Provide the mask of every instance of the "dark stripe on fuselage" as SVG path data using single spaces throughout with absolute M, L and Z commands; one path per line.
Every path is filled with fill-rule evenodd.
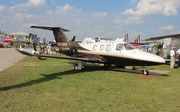
M 107 56 L 101 55 L 106 61 L 106 63 L 119 65 L 130 66 L 143 66 L 148 65 L 146 66 L 155 65 L 159 65 L 163 63 L 154 62 L 143 60 L 129 59 L 131 58 L 117 57 Z

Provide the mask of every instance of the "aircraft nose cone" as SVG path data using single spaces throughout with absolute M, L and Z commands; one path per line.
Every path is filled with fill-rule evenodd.
M 157 62 L 164 64 L 166 61 L 165 59 L 159 56 L 158 55 Z
M 156 55 L 152 55 L 150 58 L 152 62 L 156 63 L 157 65 L 160 64 L 165 64 L 166 60 L 165 59 L 161 57 Z
M 149 52 L 139 51 L 138 56 L 139 56 L 141 60 L 147 61 L 147 64 L 149 61 L 149 65 L 155 65 L 165 64 L 166 60 L 163 58 L 154 54 L 148 53 Z M 142 57 L 142 55 L 143 55 L 143 56 Z M 151 63 L 152 64 L 150 64 L 150 63 Z

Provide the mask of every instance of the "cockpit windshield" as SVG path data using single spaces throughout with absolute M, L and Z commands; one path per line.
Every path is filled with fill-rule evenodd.
M 132 44 L 127 43 L 125 44 L 124 45 L 126 49 L 126 50 L 130 50 L 137 49 L 131 45 Z
M 124 48 L 124 44 L 117 44 L 116 49 L 118 51 L 126 49 Z
M 131 45 L 132 44 L 126 43 L 124 44 L 117 44 L 116 49 L 117 51 L 124 50 L 130 50 L 137 49 Z

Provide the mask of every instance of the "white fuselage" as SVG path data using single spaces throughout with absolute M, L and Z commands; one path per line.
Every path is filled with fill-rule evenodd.
M 92 54 L 99 55 L 103 57 L 107 57 L 108 60 L 110 56 L 112 60 L 113 56 L 115 58 L 117 58 L 115 61 L 119 58 L 124 59 L 126 59 L 126 61 L 131 60 L 133 60 L 132 63 L 135 62 L 135 63 L 139 61 L 140 62 L 142 61 L 147 62 L 147 66 L 149 61 L 149 63 L 165 63 L 164 57 L 163 59 L 162 57 L 146 52 L 145 52 L 136 48 L 135 48 L 128 43 L 127 42 L 117 41 L 106 41 L 102 42 L 86 43 L 79 43 L 80 46 L 90 51 L 91 51 Z M 122 60 L 121 61 L 122 63 Z

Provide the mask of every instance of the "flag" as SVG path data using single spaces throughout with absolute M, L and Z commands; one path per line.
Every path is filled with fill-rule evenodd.
M 125 41 L 128 42 L 129 42 L 128 35 L 127 33 L 125 36 Z
M 45 46 L 46 42 L 46 38 L 43 38 L 43 43 Z
M 4 34 L 4 32 L 0 30 L 0 34 Z
M 4 43 L 4 36 L 2 36 L 2 43 Z
M 140 35 L 138 35 L 137 39 L 137 43 L 140 43 Z
M 135 38 L 134 43 L 137 43 L 137 39 L 136 40 Z
M 0 30 L 0 34 L 5 34 L 6 36 L 6 32 L 2 30 Z

